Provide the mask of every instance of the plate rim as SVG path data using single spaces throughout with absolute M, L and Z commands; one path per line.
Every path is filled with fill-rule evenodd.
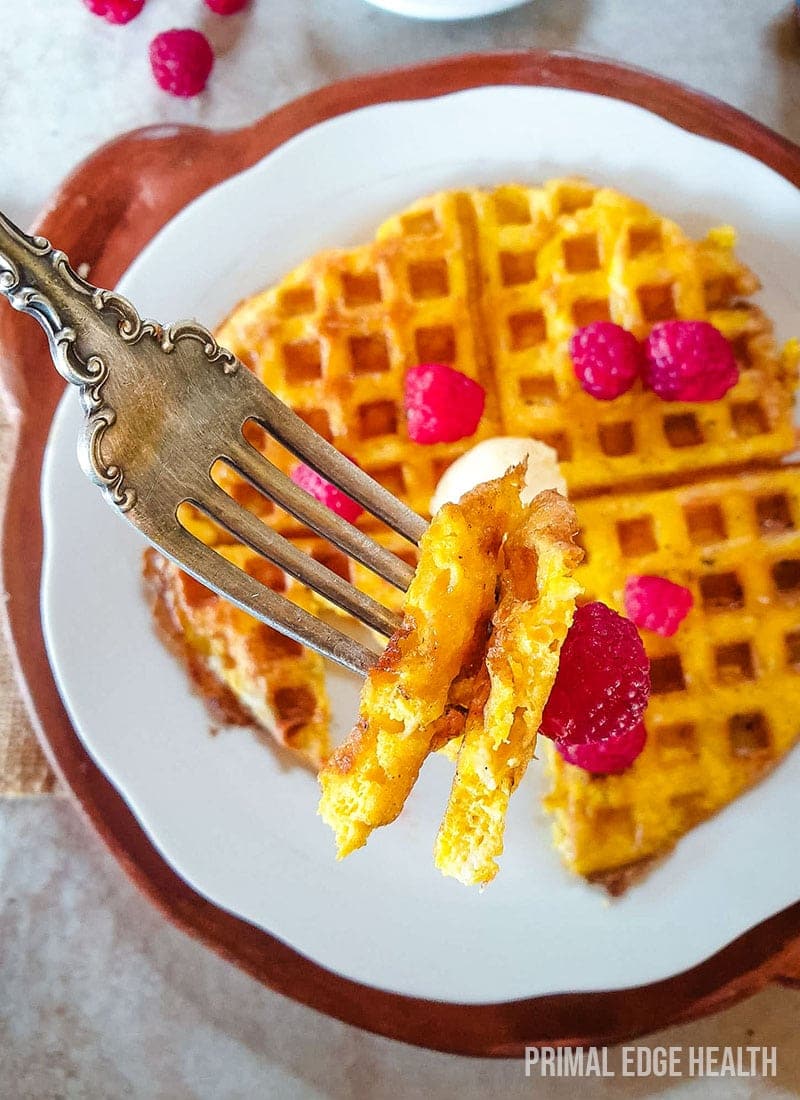
M 361 1028 L 409 1043 L 453 1053 L 488 1056 L 521 1056 L 526 1046 L 551 1043 L 617 1043 L 675 1023 L 695 1019 L 781 979 L 800 982 L 800 902 L 754 927 L 703 963 L 660 982 L 616 992 L 557 994 L 493 1004 L 464 1005 L 413 998 L 353 982 L 313 962 L 268 933 L 222 910 L 192 890 L 160 856 L 117 791 L 92 762 L 66 716 L 47 661 L 39 613 L 43 531 L 39 503 L 41 464 L 52 415 L 64 387 L 49 363 L 44 337 L 26 320 L 6 311 L 0 316 L 0 386 L 16 430 L 2 538 L 0 573 L 8 597 L 1 618 L 31 721 L 50 762 L 129 877 L 171 921 L 278 992 Z M 96 280 L 112 286 L 145 243 L 180 209 L 211 186 L 251 166 L 293 136 L 318 123 L 365 106 L 399 100 L 417 100 L 488 85 L 537 85 L 587 91 L 636 104 L 685 129 L 749 153 L 800 187 L 800 149 L 764 125 L 719 100 L 643 70 L 584 55 L 554 51 L 523 51 L 465 56 L 349 79 L 303 96 L 241 130 L 214 131 L 193 127 L 151 127 L 118 137 L 88 158 L 65 180 L 37 221 L 36 231 L 52 237 L 78 261 L 90 262 Z

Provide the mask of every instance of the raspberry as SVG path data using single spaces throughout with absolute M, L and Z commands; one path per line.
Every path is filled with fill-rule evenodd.
M 646 385 L 666 401 L 705 402 L 719 400 L 738 382 L 739 372 L 731 345 L 721 332 L 708 322 L 675 320 L 659 323 L 654 326 L 644 345 L 645 361 L 643 376 Z
M 234 14 L 240 11 L 249 4 L 249 0 L 205 0 L 206 6 L 214 13 L 225 16 Z
M 640 723 L 647 705 L 650 689 L 650 666 L 641 639 L 633 623 L 599 601 L 579 607 L 562 649 L 558 672 L 543 715 L 541 732 L 559 742 L 574 744 L 597 741 L 628 733 Z
M 663 577 L 652 575 L 635 575 L 628 578 L 624 590 L 624 603 L 626 614 L 638 627 L 653 631 L 664 637 L 672 637 L 693 606 L 694 600 L 690 590 Z
M 363 512 L 363 508 L 340 490 L 307 465 L 301 463 L 293 469 L 290 476 L 292 480 L 297 485 L 337 514 L 349 522 L 354 523 Z
M 585 391 L 599 400 L 611 400 L 628 391 L 640 373 L 642 362 L 641 346 L 633 334 L 613 322 L 597 321 L 577 330 L 571 339 L 570 350 L 575 374 Z
M 174 96 L 188 98 L 199 94 L 205 87 L 214 63 L 214 54 L 208 41 L 202 33 L 193 29 L 172 29 L 159 34 L 151 42 L 149 52 L 151 68 L 156 81 L 161 88 Z
M 408 435 L 412 441 L 423 444 L 455 441 L 472 435 L 478 427 L 485 405 L 485 391 L 481 385 L 452 367 L 437 363 L 427 363 L 408 369 L 405 380 L 405 405 Z
M 126 24 L 138 16 L 142 10 L 145 0 L 83 0 L 84 4 L 92 13 L 105 19 L 108 23 L 118 25 Z
M 556 742 L 556 749 L 565 761 L 594 774 L 617 774 L 627 769 L 641 753 L 645 746 L 647 737 L 644 723 L 640 722 L 629 731 L 611 736 L 605 739 L 581 744 L 571 744 L 563 742 Z

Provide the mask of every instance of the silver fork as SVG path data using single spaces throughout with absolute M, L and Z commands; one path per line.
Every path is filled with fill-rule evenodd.
M 247 442 L 242 430 L 250 419 L 258 423 L 276 440 L 411 543 L 417 543 L 427 523 L 347 459 L 286 406 L 204 328 L 192 320 L 164 326 L 142 318 L 123 296 L 93 286 L 72 269 L 64 253 L 53 249 L 46 239 L 26 235 L 0 212 L 0 290 L 14 308 L 34 317 L 46 331 L 54 364 L 65 379 L 79 388 L 86 419 L 77 450 L 85 474 L 101 488 L 106 499 L 160 551 L 210 588 L 275 629 L 352 670 L 365 673 L 379 654 L 263 585 L 196 538 L 179 521 L 180 505 L 190 503 L 251 549 L 386 637 L 399 625 L 397 615 L 300 550 L 227 495 L 212 479 L 211 468 L 222 459 L 259 491 L 350 556 L 403 591 L 413 575 L 412 567 L 309 495 Z

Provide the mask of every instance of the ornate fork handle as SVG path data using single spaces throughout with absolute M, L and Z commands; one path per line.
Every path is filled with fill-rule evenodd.
M 53 360 L 62 376 L 79 389 L 86 416 L 77 451 L 82 466 L 113 506 L 155 546 L 194 577 L 260 620 L 352 669 L 363 673 L 377 660 L 377 653 L 267 586 L 198 538 L 181 520 L 181 506 L 190 504 L 229 536 L 387 636 L 398 626 L 398 616 L 310 556 L 225 492 L 214 478 L 214 467 L 221 461 L 263 496 L 398 588 L 406 589 L 414 568 L 300 489 L 285 472 L 249 443 L 244 428 L 253 420 L 283 449 L 308 463 L 407 540 L 416 543 L 426 528 L 426 522 L 333 447 L 196 322 L 185 321 L 166 326 L 141 318 L 129 301 L 116 293 L 95 287 L 71 268 L 65 255 L 40 237 L 29 237 L 0 213 L 0 290 L 13 307 L 35 318 L 47 333 Z
M 78 387 L 87 420 L 84 434 L 79 444 L 79 457 L 86 474 L 104 491 L 110 501 L 124 513 L 136 504 L 136 490 L 127 482 L 124 469 L 103 457 L 103 439 L 118 417 L 103 392 L 110 377 L 110 364 L 119 351 L 120 340 L 129 347 L 151 336 L 162 354 L 170 354 L 181 339 L 199 341 L 209 361 L 218 363 L 227 375 L 236 372 L 239 363 L 231 353 L 219 347 L 209 331 L 195 322 L 184 321 L 166 327 L 152 320 L 142 320 L 130 302 L 120 294 L 99 288 L 82 278 L 70 265 L 64 252 L 54 249 L 44 237 L 27 235 L 0 211 L 0 291 L 14 308 L 38 320 L 47 335 L 54 363 L 66 381 Z

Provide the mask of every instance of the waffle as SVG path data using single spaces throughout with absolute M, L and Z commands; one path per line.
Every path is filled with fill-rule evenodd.
M 504 434 L 536 437 L 556 447 L 572 498 L 597 490 L 681 479 L 699 470 L 736 467 L 791 451 L 794 359 L 777 355 L 768 318 L 745 298 L 758 288 L 758 279 L 733 256 L 734 230 L 718 228 L 699 244 L 689 240 L 678 226 L 618 192 L 558 180 L 540 189 L 509 187 L 475 196 L 483 287 L 481 318 L 494 368 Z M 723 400 L 704 405 L 665 402 L 639 385 L 613 402 L 600 402 L 582 391 L 573 371 L 567 344 L 576 327 L 598 320 L 612 320 L 643 338 L 654 323 L 674 318 L 710 321 L 732 341 L 741 370 L 740 381 Z
M 627 883 L 631 869 L 670 849 L 681 835 L 728 803 L 763 776 L 790 750 L 800 731 L 800 468 L 784 468 L 660 491 L 587 500 L 577 506 L 587 558 L 576 574 L 590 599 L 599 599 L 621 610 L 624 582 L 630 574 L 649 573 L 665 576 L 692 589 L 696 605 L 672 639 L 642 632 L 652 667 L 652 694 L 646 717 L 648 743 L 633 767 L 618 776 L 595 777 L 562 761 L 549 742 L 541 742 L 553 784 L 544 804 L 553 818 L 555 843 L 567 865 L 575 872 L 617 888 Z
M 379 227 L 374 242 L 356 249 L 324 252 L 297 268 L 280 285 L 242 303 L 219 329 L 218 338 L 322 435 L 423 516 L 443 469 L 480 439 L 500 434 L 534 436 L 556 447 L 572 497 L 647 481 L 661 484 L 708 469 L 737 467 L 786 454 L 793 446 L 791 419 L 794 361 L 778 354 L 767 317 L 746 298 L 758 288 L 757 278 L 734 257 L 734 231 L 720 228 L 696 244 L 676 226 L 625 195 L 578 181 L 554 181 L 539 188 L 508 186 L 489 191 L 444 192 L 419 202 Z M 579 389 L 566 348 L 575 326 L 607 316 L 644 336 L 654 322 L 675 316 L 712 321 L 732 340 L 742 371 L 739 383 L 720 401 L 707 405 L 668 404 L 638 388 L 611 403 L 598 402 Z M 426 360 L 449 363 L 487 389 L 486 411 L 475 436 L 452 443 L 417 445 L 407 438 L 402 404 L 403 382 L 407 367 Z M 226 487 L 266 513 L 279 529 L 293 530 L 297 525 L 228 473 Z M 294 461 L 254 425 L 251 440 L 285 470 Z
M 147 550 L 144 559 L 144 576 L 154 615 L 162 637 L 181 660 L 216 721 L 226 724 L 250 725 L 267 733 L 316 771 L 329 755 L 329 712 L 322 657 L 264 625 L 208 590 L 153 550 Z M 242 546 L 223 547 L 225 556 L 263 583 L 302 604 L 306 599 L 306 591 L 265 560 Z
M 479 329 L 473 323 L 471 304 L 476 276 L 469 239 L 460 210 L 465 200 L 456 192 L 435 196 L 425 210 L 394 219 L 399 230 L 358 249 L 324 252 L 297 268 L 278 286 L 242 303 L 217 332 L 218 339 L 254 370 L 261 380 L 323 436 L 414 509 L 427 517 L 430 498 L 443 470 L 469 446 L 462 441 L 423 446 L 408 441 L 402 405 L 405 371 L 415 363 L 434 360 L 451 364 L 492 391 L 490 366 Z M 288 470 L 296 461 L 254 427 L 252 441 L 280 467 Z M 470 443 L 499 433 L 500 425 L 492 395 L 482 422 Z M 279 529 L 295 530 L 295 521 L 276 510 L 270 518 Z M 229 474 L 223 483 L 248 493 L 245 487 Z
M 708 465 L 739 466 L 789 451 L 793 358 L 778 356 L 766 317 L 742 297 L 756 289 L 756 278 L 734 258 L 732 230 L 717 230 L 695 245 L 675 226 L 626 196 L 579 181 L 561 180 L 536 188 L 506 186 L 490 191 L 440 192 L 386 221 L 369 245 L 322 253 L 298 267 L 282 283 L 240 304 L 216 335 L 307 422 L 423 516 L 428 514 L 430 496 L 445 468 L 479 439 L 499 434 L 532 434 L 556 446 L 572 498 L 627 482 L 659 482 L 689 475 Z M 707 406 L 670 404 L 636 390 L 611 403 L 597 402 L 578 389 L 564 347 L 574 325 L 608 313 L 640 333 L 668 311 L 669 301 L 681 316 L 707 316 L 733 339 L 743 376 L 725 400 Z M 487 391 L 486 411 L 476 434 L 469 439 L 422 447 L 406 437 L 401 396 L 406 367 L 425 360 L 447 362 L 481 383 Z M 308 552 L 395 610 L 400 608 L 401 594 L 315 537 L 221 464 L 213 474 L 229 493 L 280 531 L 303 539 Z M 295 461 L 254 422 L 246 430 L 249 441 L 285 471 Z M 366 516 L 358 523 L 391 549 L 413 563 L 413 548 Z M 230 538 L 196 514 L 188 525 L 206 542 L 225 543 Z M 659 306 L 654 286 L 673 288 Z
M 795 473 L 751 473 L 740 483 L 718 481 L 734 472 L 773 466 L 794 447 L 791 414 L 797 362 L 796 344 L 778 354 L 769 320 L 750 299 L 758 280 L 734 257 L 734 231 L 723 227 L 694 243 L 674 224 L 625 195 L 578 180 L 556 180 L 541 186 L 439 193 L 387 220 L 367 246 L 322 253 L 298 267 L 277 286 L 241 303 L 216 335 L 307 422 L 423 516 L 443 470 L 480 439 L 502 434 L 534 436 L 556 447 L 572 499 L 576 500 L 590 556 L 581 577 L 594 594 L 616 605 L 628 571 L 662 572 L 725 597 L 725 582 L 714 579 L 713 561 L 726 560 L 754 589 L 773 592 L 762 609 L 791 658 L 784 666 L 751 608 L 706 613 L 703 601 L 671 643 L 648 636 L 657 685 L 679 661 L 685 685 L 680 691 L 655 691 L 650 745 L 630 776 L 597 782 L 551 759 L 555 783 L 549 800 L 562 852 L 574 871 L 608 877 L 672 844 L 677 836 L 754 781 L 789 744 L 788 720 L 775 713 L 775 692 L 800 662 L 789 597 L 775 595 L 764 576 L 751 581 L 744 545 L 766 552 L 790 533 L 747 527 L 731 509 L 736 489 Z M 314 764 L 327 754 L 327 703 L 320 659 L 295 647 L 291 653 L 216 602 L 187 598 L 184 578 L 169 565 L 157 569 L 151 560 L 146 570 L 159 581 L 161 615 L 205 694 L 217 699 L 224 679 L 226 699 Z M 723 400 L 705 405 L 666 403 L 637 387 L 613 402 L 597 402 L 576 385 L 566 347 L 575 326 L 609 317 L 643 337 L 654 322 L 672 317 L 710 320 L 733 342 L 741 379 Z M 422 447 L 408 440 L 401 406 L 405 369 L 421 361 L 447 362 L 485 386 L 487 410 L 474 437 Z M 213 474 L 228 492 L 328 565 L 389 606 L 399 610 L 401 594 L 303 529 L 224 466 Z M 285 471 L 295 462 L 253 422 L 246 431 L 249 441 Z M 366 515 L 358 523 L 405 560 L 416 561 L 410 545 Z M 734 537 L 715 535 L 712 507 L 687 520 L 681 500 L 705 500 L 710 492 Z M 230 539 L 196 515 L 188 523 L 203 540 L 223 547 Z M 305 691 L 303 713 L 276 704 L 279 687 Z M 294 599 L 314 601 L 292 581 L 272 577 Z M 642 532 L 657 532 L 658 549 L 636 550 Z M 658 786 L 657 776 L 672 759 L 675 787 Z M 722 680 L 708 647 L 720 632 Z M 628 508 L 630 525 L 614 528 L 610 517 Z M 648 799 L 663 810 L 662 824 L 647 816 Z M 726 642 L 725 623 L 745 631 Z M 764 493 L 795 501 L 789 488 Z M 589 820 L 603 843 L 590 841 Z M 734 686 L 739 654 L 744 672 Z

